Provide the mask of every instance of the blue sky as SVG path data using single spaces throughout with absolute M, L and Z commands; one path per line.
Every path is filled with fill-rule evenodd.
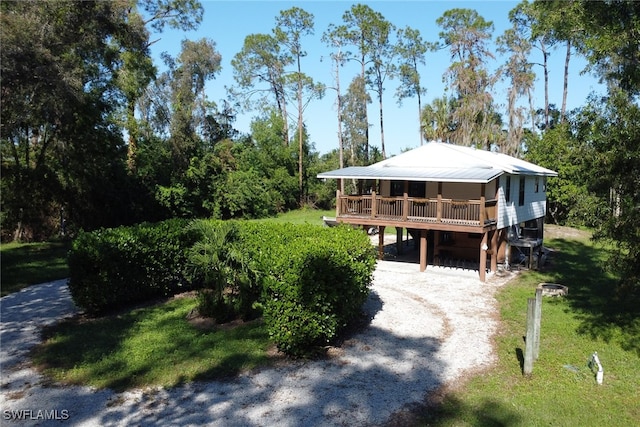
M 275 26 L 275 19 L 281 11 L 297 6 L 314 15 L 315 34 L 303 39 L 303 46 L 307 52 L 302 64 L 303 72 L 328 86 L 335 86 L 330 57 L 331 50 L 319 40 L 330 23 L 341 25 L 343 13 L 355 3 L 350 1 L 207 1 L 203 2 L 205 12 L 202 24 L 197 31 L 186 32 L 169 30 L 151 37 L 161 39 L 152 45 L 151 53 L 161 72 L 164 68 L 159 54 L 166 52 L 175 57 L 179 54 L 182 39 L 212 39 L 222 57 L 222 69 L 215 79 L 208 82 L 206 91 L 209 100 L 219 103 L 227 97 L 226 87 L 235 85 L 231 63 L 233 56 L 241 50 L 245 37 L 250 34 L 270 33 Z M 377 11 L 398 28 L 409 26 L 420 31 L 423 40 L 436 42 L 441 28 L 436 25 L 436 20 L 447 10 L 454 8 L 473 8 L 482 16 L 494 24 L 493 40 L 509 28 L 508 13 L 519 2 L 511 1 L 423 1 L 376 1 L 364 2 Z M 387 155 L 398 154 L 401 150 L 419 146 L 417 99 L 405 99 L 400 108 L 394 96 L 398 81 L 391 80 L 387 82 L 383 99 L 384 107 L 385 142 Z M 323 99 L 314 101 L 305 112 L 305 120 L 311 141 L 318 152 L 325 153 L 337 147 L 337 113 L 335 104 L 336 92 L 328 89 Z M 445 86 L 441 77 L 450 63 L 449 52 L 427 52 L 426 64 L 420 71 L 423 86 L 428 89 L 423 99 L 423 105 L 444 94 Z M 568 98 L 568 110 L 584 105 L 590 92 L 603 92 L 595 77 L 581 74 L 586 61 L 574 55 L 571 62 Z M 560 107 L 562 98 L 564 47 L 553 50 L 550 59 L 550 102 Z M 374 102 L 369 105 L 370 144 L 380 147 L 378 104 L 373 94 Z M 536 67 L 537 78 L 535 87 L 536 107 L 544 106 L 544 90 L 541 67 Z M 342 93 L 359 70 L 354 63 L 340 70 Z M 258 112 L 249 112 L 238 115 L 235 127 L 242 132 L 248 132 L 251 120 Z M 503 110 L 506 103 L 506 83 L 498 85 L 494 91 L 494 100 Z M 506 60 L 496 52 L 496 58 L 489 66 L 494 70 Z M 531 58 L 532 62 L 541 62 L 540 52 L 534 50 Z

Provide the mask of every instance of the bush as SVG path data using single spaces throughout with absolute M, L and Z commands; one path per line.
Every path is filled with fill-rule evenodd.
M 239 223 L 234 221 L 200 220 L 193 223 L 191 228 L 198 233 L 198 240 L 189 251 L 188 257 L 196 275 L 202 284 L 198 297 L 198 310 L 201 315 L 215 318 L 219 323 L 228 321 L 238 317 L 249 320 L 260 316 L 261 312 L 255 307 L 261 294 L 256 278 L 256 274 L 240 244 L 238 234 Z
M 325 228 L 311 225 L 201 220 L 191 223 L 176 219 L 158 223 L 81 233 L 75 241 L 69 257 L 70 277 L 69 285 L 74 301 L 90 313 L 98 313 L 195 288 L 201 289 L 198 300 L 201 312 L 215 317 L 219 323 L 236 317 L 253 318 L 263 313 L 270 336 L 280 350 L 295 356 L 310 355 L 331 342 L 358 316 L 368 295 L 371 276 L 375 266 L 375 253 L 366 234 L 348 227 Z
M 159 297 L 172 295 L 192 288 L 191 275 L 187 268 L 187 249 L 195 243 L 197 233 L 190 229 L 186 220 L 173 219 L 154 224 L 147 223 L 134 226 L 98 230 L 91 232 L 81 232 L 74 241 L 68 259 L 70 275 L 69 286 L 74 302 L 90 313 L 99 313 L 120 308 Z
M 252 224 L 244 230 L 245 248 L 252 254 L 251 258 L 258 262 L 263 289 L 264 318 L 271 337 L 280 350 L 295 356 L 305 356 L 313 353 L 333 340 L 355 319 L 360 316 L 362 306 L 368 295 L 371 275 L 375 267 L 375 254 L 367 236 L 360 231 L 348 227 L 326 228 L 308 225 L 276 224 Z

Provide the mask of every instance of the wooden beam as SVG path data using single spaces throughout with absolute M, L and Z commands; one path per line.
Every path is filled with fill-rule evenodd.
M 400 255 L 404 253 L 403 246 L 403 228 L 401 227 L 396 227 L 396 246 L 397 254 Z
M 423 229 L 424 230 L 420 230 L 420 272 L 424 272 L 426 270 L 427 260 L 427 231 Z
M 487 218 L 486 211 L 486 199 L 485 195 L 486 189 L 486 184 L 482 182 L 481 186 L 480 207 L 480 224 L 481 226 L 485 224 Z
M 488 233 L 486 232 L 482 234 L 482 238 L 480 246 L 480 255 L 479 270 L 480 280 L 485 283 L 486 279 L 486 271 L 487 251 Z
M 497 230 L 493 230 L 490 232 L 491 240 L 490 238 L 491 261 L 491 271 L 496 273 L 497 269 L 498 249 L 498 234 L 499 234 Z
M 385 226 L 380 226 L 379 228 L 378 241 L 379 239 L 378 246 L 378 259 L 382 260 L 383 258 L 384 260 L 384 238 Z
M 442 190 L 443 186 L 442 182 L 438 182 L 437 206 L 437 222 L 441 222 L 442 218 Z

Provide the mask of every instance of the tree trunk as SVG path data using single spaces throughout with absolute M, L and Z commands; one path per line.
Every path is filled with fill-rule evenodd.
M 565 118 L 566 108 L 567 95 L 568 91 L 568 83 L 569 65 L 571 53 L 571 41 L 569 39 L 567 43 L 566 58 L 565 56 L 564 76 L 563 97 L 560 118 L 560 123 L 564 122 Z
M 383 116 L 383 106 L 382 93 L 383 87 L 382 89 L 382 84 L 379 84 L 378 91 L 379 89 L 379 105 L 380 123 L 381 145 L 381 150 L 383 159 L 386 159 L 386 155 L 384 135 Z
M 544 82 L 545 98 L 545 130 L 549 129 L 549 104 L 548 83 L 548 52 L 546 51 L 546 47 L 544 43 L 540 42 L 543 55 Z

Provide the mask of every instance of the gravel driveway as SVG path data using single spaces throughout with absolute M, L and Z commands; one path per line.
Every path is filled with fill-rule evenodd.
M 21 413 L 31 418 L 55 415 L 62 419 L 54 424 L 85 426 L 122 425 L 296 426 L 377 425 L 385 423 L 393 414 L 412 402 L 421 402 L 429 392 L 446 383 L 454 382 L 467 372 L 493 364 L 492 336 L 497 329 L 495 290 L 506 282 L 508 278 L 490 277 L 487 283 L 481 283 L 475 271 L 430 267 L 421 274 L 416 264 L 380 260 L 375 271 L 371 295 L 365 309 L 372 319 L 368 328 L 332 351 L 330 359 L 310 362 L 295 362 L 242 375 L 230 381 L 195 383 L 170 389 L 155 388 L 121 393 L 76 386 L 64 387 L 52 384 L 29 367 L 27 351 L 39 341 L 41 327 L 76 312 L 64 280 L 31 287 L 0 299 L 1 322 L 0 345 L 1 380 L 0 413 L 1 425 L 13 425 L 9 411 L 31 410 Z M 14 421 L 16 425 L 50 425 L 51 421 L 29 420 Z

